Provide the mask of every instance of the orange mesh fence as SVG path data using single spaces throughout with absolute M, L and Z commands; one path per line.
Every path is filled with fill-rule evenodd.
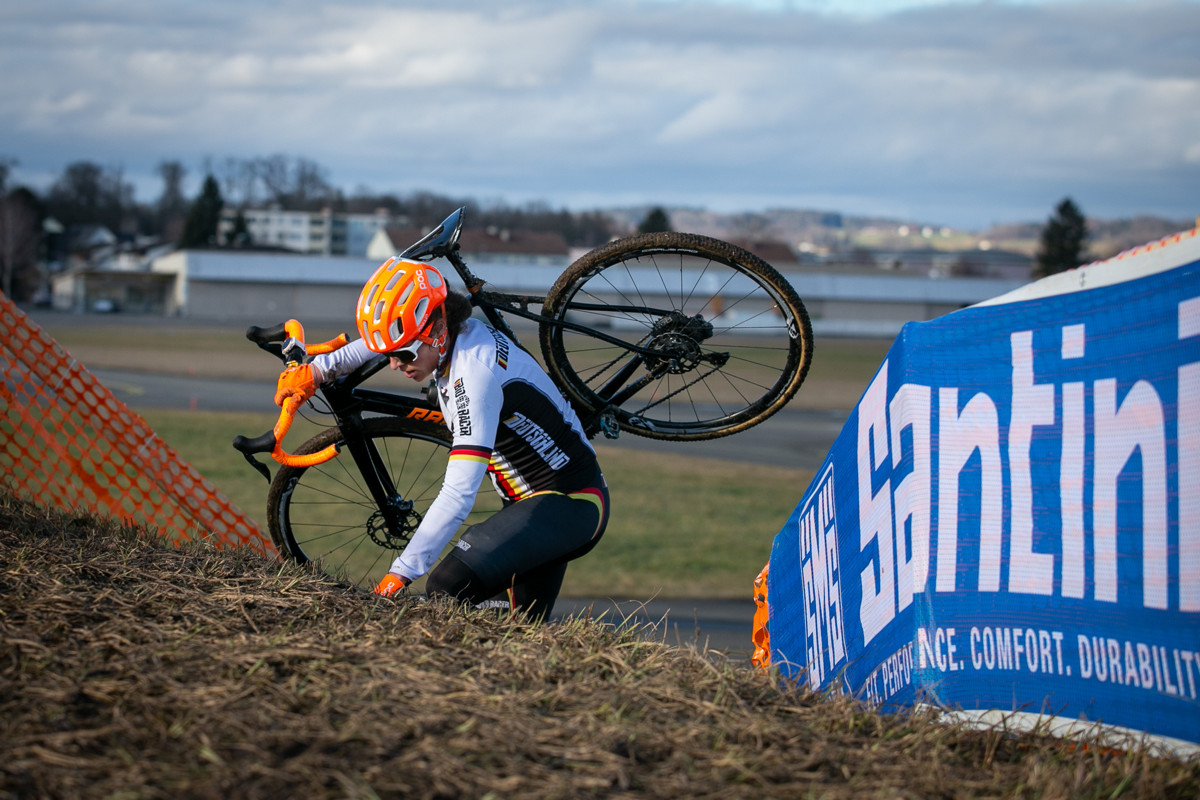
M 262 553 L 275 553 L 270 541 L 259 528 L 167 444 L 9 300 L 0 293 L 0 368 L 0 464 L 5 488 L 36 502 L 108 516 L 151 527 L 174 542 L 205 538 L 227 547 L 249 546 Z
M 763 670 L 770 668 L 771 658 L 769 627 L 769 610 L 767 581 L 769 572 L 769 562 L 763 568 L 754 581 L 754 597 L 756 608 L 753 618 L 752 633 L 752 639 L 754 646 L 752 657 L 752 664 Z

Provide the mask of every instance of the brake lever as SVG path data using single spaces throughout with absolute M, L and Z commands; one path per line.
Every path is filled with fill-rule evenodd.
M 302 365 L 308 363 L 308 354 L 304 342 L 294 337 L 289 337 L 283 343 L 281 349 L 281 355 L 286 364 L 293 364 Z
M 269 468 L 267 466 L 260 462 L 249 453 L 243 452 L 243 455 L 247 462 L 257 470 L 270 484 L 271 480 L 271 476 Z

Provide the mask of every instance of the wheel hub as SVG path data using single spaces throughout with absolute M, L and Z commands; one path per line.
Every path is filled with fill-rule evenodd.
M 656 351 L 656 355 L 646 357 L 646 365 L 652 372 L 660 369 L 671 374 L 682 374 L 695 369 L 704 360 L 700 342 L 712 336 L 713 326 L 699 314 L 689 318 L 679 312 L 673 312 L 661 319 L 653 326 L 647 348 Z
M 653 338 L 648 346 L 656 352 L 656 356 L 647 358 L 647 367 L 652 371 L 657 371 L 660 367 L 670 374 L 683 374 L 696 368 L 700 364 L 701 350 L 697 341 L 681 333 L 667 333 Z
M 385 515 L 383 511 L 375 510 L 366 523 L 367 534 L 376 545 L 389 550 L 399 550 L 406 546 L 422 520 L 422 515 L 416 511 L 411 501 L 393 501 L 389 509 L 391 513 Z M 389 516 L 396 520 L 396 525 L 390 525 L 388 521 Z

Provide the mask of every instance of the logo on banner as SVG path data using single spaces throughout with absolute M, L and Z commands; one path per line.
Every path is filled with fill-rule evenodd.
M 815 491 L 809 495 L 810 500 L 800 513 L 798 523 L 802 597 L 805 620 L 805 647 L 809 684 L 815 688 L 821 686 L 829 675 L 846 660 L 846 650 L 841 589 L 842 574 L 839 560 L 833 464 L 829 464 L 819 480 Z

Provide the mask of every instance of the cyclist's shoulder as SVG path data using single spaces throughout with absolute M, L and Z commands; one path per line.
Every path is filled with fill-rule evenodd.
M 514 352 L 519 350 L 508 337 L 480 320 L 468 319 L 460 331 L 454 347 L 455 355 L 461 355 L 464 361 L 468 359 L 474 360 L 489 368 L 498 367 L 503 370 L 507 368 L 509 360 Z
M 456 341 L 456 348 L 467 348 L 476 347 L 491 341 L 491 337 L 488 332 L 492 329 L 487 324 L 477 318 L 469 318 L 462 323 Z
M 497 350 L 487 327 L 470 319 L 460 331 L 455 342 L 447 374 L 447 383 L 460 383 L 465 382 L 476 389 L 487 383 L 500 380 L 496 374 Z

